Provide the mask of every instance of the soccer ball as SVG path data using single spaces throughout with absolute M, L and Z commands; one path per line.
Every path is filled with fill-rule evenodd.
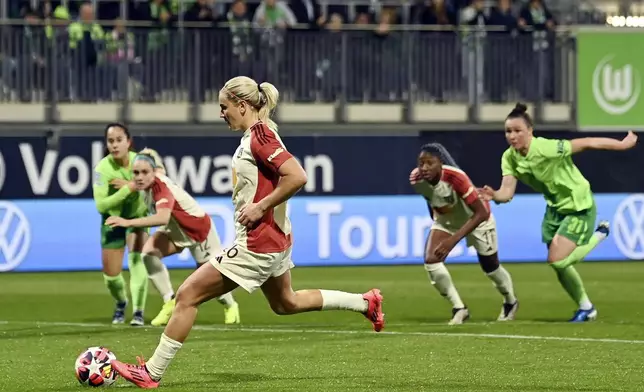
M 80 354 L 76 360 L 75 365 L 75 371 L 76 377 L 81 384 L 92 387 L 107 386 L 111 385 L 117 380 L 117 373 L 112 369 L 111 362 L 117 358 L 108 348 L 102 347 L 90 347 Z

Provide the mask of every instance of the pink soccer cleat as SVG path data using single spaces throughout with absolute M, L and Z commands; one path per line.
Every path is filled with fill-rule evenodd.
M 112 368 L 126 380 L 143 389 L 154 389 L 159 386 L 159 382 L 152 379 L 145 365 L 145 361 L 141 357 L 137 357 L 138 365 L 127 364 L 116 360 L 112 361 Z
M 373 289 L 368 292 L 362 295 L 364 300 L 368 301 L 368 310 L 364 314 L 367 319 L 373 324 L 374 331 L 379 332 L 384 328 L 385 320 L 385 315 L 382 311 L 382 305 L 383 297 L 379 289 Z

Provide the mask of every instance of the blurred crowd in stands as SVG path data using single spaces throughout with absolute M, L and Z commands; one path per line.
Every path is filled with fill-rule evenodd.
M 216 100 L 217 89 L 231 76 L 244 74 L 276 83 L 287 99 L 302 101 L 334 101 L 341 95 L 349 101 L 393 101 L 413 98 L 427 101 L 469 100 L 476 93 L 493 102 L 515 98 L 557 100 L 565 99 L 555 86 L 556 75 L 564 64 L 568 42 L 554 33 L 557 25 L 576 23 L 605 23 L 605 15 L 592 7 L 580 7 L 580 0 L 425 0 L 421 1 L 351 0 L 150 0 L 96 1 L 8 0 L 4 14 L 6 22 L 0 36 L 1 68 L 0 94 L 2 100 L 44 100 L 96 102 L 127 98 L 147 102 L 185 100 L 199 101 Z

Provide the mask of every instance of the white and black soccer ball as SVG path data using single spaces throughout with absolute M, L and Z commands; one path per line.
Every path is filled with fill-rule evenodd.
M 92 387 L 109 386 L 113 384 L 117 378 L 117 373 L 113 370 L 111 362 L 117 358 L 107 347 L 90 347 L 81 353 L 76 360 L 75 365 L 75 373 L 76 377 L 81 384 Z

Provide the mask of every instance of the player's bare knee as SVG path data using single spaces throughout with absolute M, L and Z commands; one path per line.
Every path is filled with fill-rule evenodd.
M 151 241 L 148 241 L 143 247 L 142 253 L 145 254 L 156 257 L 160 258 L 164 258 L 162 253 L 159 249 L 155 248 Z
M 176 303 L 175 306 L 176 308 L 187 307 L 191 307 L 196 306 L 197 302 L 196 294 L 194 290 L 184 282 L 177 291 L 175 298 Z
M 424 259 L 424 263 L 427 264 L 436 264 L 441 262 L 441 260 L 437 258 L 433 255 L 426 255 Z
M 297 304 L 294 297 L 289 296 L 281 298 L 279 301 L 272 301 L 270 304 L 272 310 L 278 315 L 286 315 L 293 314 L 297 312 Z

